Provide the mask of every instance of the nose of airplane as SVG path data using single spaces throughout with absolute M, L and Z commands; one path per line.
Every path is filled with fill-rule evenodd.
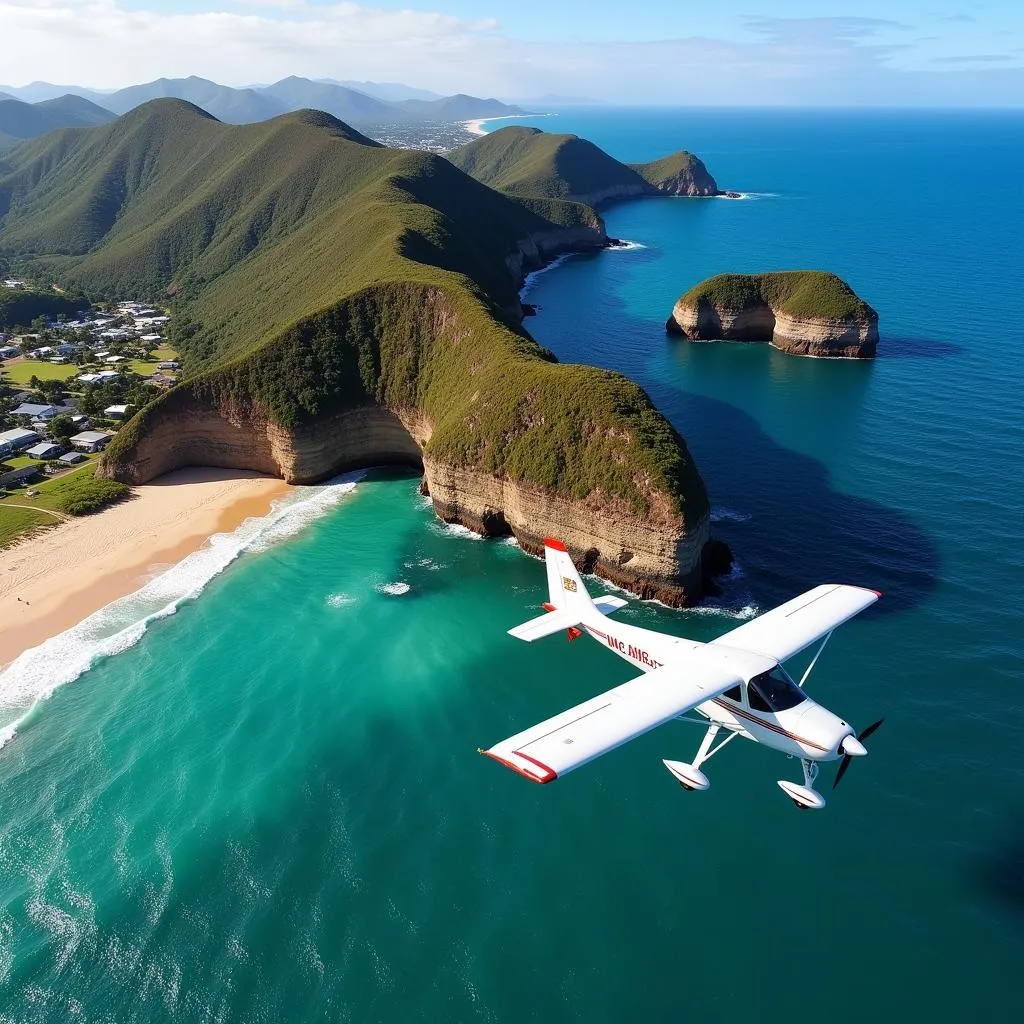
M 848 735 L 843 741 L 841 747 L 844 754 L 851 756 L 865 756 L 868 752 L 866 748 L 854 735 Z

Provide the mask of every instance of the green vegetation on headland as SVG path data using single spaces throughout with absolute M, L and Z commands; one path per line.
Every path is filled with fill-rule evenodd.
M 584 202 L 599 202 L 616 194 L 715 195 L 720 191 L 700 159 L 685 151 L 680 151 L 650 163 L 630 165 L 619 162 L 592 143 L 575 135 L 547 133 L 535 128 L 510 126 L 488 134 L 446 155 L 451 162 L 473 178 L 510 195 L 569 199 Z
M 616 374 L 581 366 L 560 366 L 520 329 L 516 278 L 510 270 L 539 239 L 557 247 L 604 244 L 604 236 L 594 212 L 554 195 L 519 202 L 471 179 L 441 157 L 379 147 L 331 116 L 306 110 L 250 126 L 226 126 L 190 104 L 166 99 L 148 104 L 106 126 L 48 136 L 17 148 L 0 183 L 0 256 L 20 259 L 27 272 L 102 296 L 174 296 L 171 337 L 190 379 L 150 405 L 121 430 L 106 452 L 109 471 L 128 478 L 144 440 L 167 417 L 188 417 L 199 404 L 243 420 L 299 429 L 352 406 L 371 404 L 426 414 L 433 428 L 425 455 L 579 496 L 595 492 L 645 508 L 656 491 L 694 522 L 707 512 L 706 494 L 683 442 L 638 386 Z
M 874 310 L 858 296 L 846 282 L 833 273 L 807 270 L 751 274 L 722 274 L 704 280 L 685 293 L 679 301 L 685 305 L 696 305 L 703 300 L 734 310 L 742 310 L 764 305 L 793 317 L 812 317 L 835 320 L 875 316 Z

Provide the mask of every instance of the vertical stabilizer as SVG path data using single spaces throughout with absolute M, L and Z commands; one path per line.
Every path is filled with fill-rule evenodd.
M 577 611 L 580 615 L 575 621 L 588 621 L 594 618 L 596 609 L 563 542 L 553 538 L 546 538 L 545 543 L 545 555 L 549 592 L 549 603 L 555 611 Z

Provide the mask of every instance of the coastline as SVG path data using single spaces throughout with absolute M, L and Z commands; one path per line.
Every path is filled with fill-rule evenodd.
M 0 669 L 28 650 L 74 626 L 113 601 L 134 592 L 155 575 L 201 548 L 212 535 L 232 531 L 248 518 L 266 516 L 273 501 L 287 495 L 292 488 L 279 479 L 248 472 L 206 468 L 175 471 L 151 483 L 135 487 L 132 498 L 96 514 L 74 519 L 0 553 Z
M 483 136 L 490 133 L 482 127 L 484 124 L 491 121 L 508 120 L 520 120 L 525 117 L 552 116 L 556 116 L 552 113 L 545 113 L 543 114 L 529 114 L 507 115 L 472 119 L 461 122 L 466 131 L 475 136 Z

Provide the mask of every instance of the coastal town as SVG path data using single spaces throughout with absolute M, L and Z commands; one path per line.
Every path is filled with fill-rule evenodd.
M 68 314 L 35 316 L 29 324 L 5 326 L 0 335 L 0 505 L 20 508 L 21 516 L 6 516 L 1 545 L 65 515 L 97 508 L 101 490 L 108 501 L 119 489 L 112 481 L 93 481 L 94 463 L 119 428 L 134 411 L 177 383 L 180 363 L 165 338 L 169 314 L 144 302 L 128 302 L 90 307 Z M 3 280 L 3 292 L 26 292 L 26 283 L 16 277 Z M 66 478 L 76 475 L 74 489 Z

